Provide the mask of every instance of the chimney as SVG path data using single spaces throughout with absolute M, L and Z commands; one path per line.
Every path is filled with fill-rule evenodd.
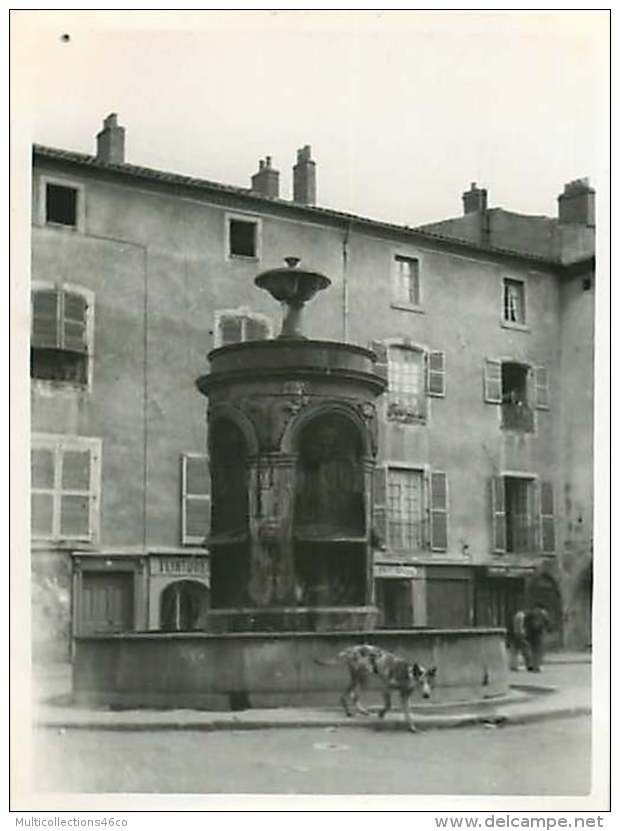
M 595 190 L 590 187 L 588 178 L 581 178 L 565 184 L 563 193 L 558 198 L 558 218 L 560 224 L 575 224 L 595 227 Z
M 97 150 L 96 157 L 98 161 L 114 164 L 123 164 L 125 161 L 125 128 L 118 125 L 118 114 L 112 113 L 104 120 L 102 129 L 97 135 Z
M 297 162 L 293 169 L 293 200 L 302 203 L 309 205 L 316 205 L 316 164 L 311 158 L 311 147 L 307 145 L 297 151 Z
M 251 189 L 265 196 L 277 198 L 279 195 L 279 172 L 270 166 L 272 161 L 271 156 L 267 156 L 259 161 L 259 170 L 251 177 Z
M 475 182 L 472 182 L 469 191 L 464 192 L 462 196 L 464 209 L 464 214 L 483 212 L 487 210 L 487 190 L 478 188 Z

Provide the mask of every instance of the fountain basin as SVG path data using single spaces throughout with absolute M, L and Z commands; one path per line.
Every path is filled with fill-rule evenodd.
M 353 644 L 369 642 L 421 663 L 438 666 L 434 702 L 451 702 L 505 696 L 509 690 L 509 677 L 503 629 L 383 630 L 349 632 L 189 633 L 143 632 L 78 636 L 75 640 L 75 655 L 73 667 L 73 692 L 75 704 L 88 706 L 193 708 L 218 711 L 262 707 L 335 705 L 348 679 L 345 666 L 319 666 L 314 659 L 333 660 L 339 651 Z

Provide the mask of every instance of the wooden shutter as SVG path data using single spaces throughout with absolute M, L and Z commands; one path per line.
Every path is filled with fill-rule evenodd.
M 62 448 L 61 452 L 60 537 L 68 539 L 90 539 L 92 535 L 91 506 L 91 500 L 92 462 L 90 449 Z
M 486 358 L 484 368 L 484 400 L 489 403 L 502 403 L 502 366 L 500 361 Z
M 260 340 L 266 340 L 269 336 L 269 330 L 268 325 L 264 322 L 251 317 L 247 317 L 246 322 L 245 341 Z
M 230 344 L 239 343 L 242 339 L 242 316 L 224 315 L 219 319 L 220 341 L 220 345 L 224 346 Z
M 372 341 L 370 348 L 375 354 L 376 358 L 375 367 L 375 372 L 387 381 L 388 379 L 388 349 L 384 342 L 380 341 Z
M 447 476 L 445 472 L 433 471 L 430 476 L 430 545 L 432 551 L 446 551 L 448 546 L 448 507 Z
M 549 383 L 548 372 L 545 366 L 533 367 L 535 398 L 534 396 L 535 406 L 538 409 L 549 409 Z
M 386 547 L 388 542 L 387 537 L 387 467 L 375 467 L 373 475 L 373 528 L 374 544 L 379 547 Z
M 209 532 L 210 524 L 210 480 L 207 456 L 186 454 L 182 458 L 182 543 L 203 545 Z
M 543 482 L 540 485 L 540 514 L 541 536 L 541 549 L 543 553 L 551 553 L 555 552 L 555 530 L 554 507 L 554 495 L 552 482 Z
M 497 553 L 506 553 L 506 525 L 505 502 L 505 484 L 504 477 L 500 476 L 493 476 L 491 482 L 492 524 L 492 543 L 493 551 Z
M 70 351 L 83 352 L 87 352 L 87 338 L 86 333 L 87 325 L 87 304 L 85 299 L 80 294 L 65 292 L 63 298 L 63 317 L 62 321 L 63 327 L 63 340 L 62 344 L 63 348 Z
M 428 353 L 427 364 L 427 390 L 429 395 L 439 397 L 445 397 L 445 351 L 432 351 Z
M 31 342 L 33 347 L 50 348 L 61 348 L 60 313 L 60 303 L 61 299 L 60 292 L 54 289 L 42 289 L 33 291 L 32 298 L 32 331 Z

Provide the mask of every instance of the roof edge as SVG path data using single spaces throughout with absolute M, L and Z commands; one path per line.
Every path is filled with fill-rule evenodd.
M 218 194 L 245 198 L 256 204 L 263 204 L 311 216 L 316 220 L 325 219 L 372 228 L 409 237 L 415 240 L 451 245 L 466 251 L 514 259 L 549 268 L 562 270 L 565 266 L 559 259 L 543 257 L 511 249 L 476 244 L 470 241 L 425 230 L 424 226 L 412 227 L 387 222 L 318 206 L 311 206 L 277 197 L 265 196 L 249 189 L 220 183 L 208 180 L 127 163 L 115 164 L 100 161 L 93 155 L 33 143 L 33 159 L 40 158 L 79 166 L 118 175 L 144 179 L 164 185 L 176 185 Z

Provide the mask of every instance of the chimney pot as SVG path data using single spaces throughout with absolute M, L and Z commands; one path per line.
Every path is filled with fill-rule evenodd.
M 316 205 L 316 164 L 311 157 L 311 148 L 309 144 L 297 150 L 297 162 L 293 169 L 293 197 L 294 201 L 309 205 Z
M 464 192 L 462 196 L 464 209 L 464 214 L 483 212 L 487 210 L 487 190 L 485 189 L 478 188 L 476 182 L 472 182 L 469 191 Z
M 269 197 L 278 198 L 279 194 L 279 172 L 271 166 L 272 156 L 266 156 L 265 159 L 259 159 L 258 172 L 253 175 L 251 179 L 251 189 L 256 192 Z
M 112 113 L 103 120 L 103 128 L 97 135 L 97 151 L 96 156 L 97 160 L 105 163 L 116 164 L 123 164 L 125 161 L 125 128 L 118 125 L 118 117 L 116 113 Z
M 581 178 L 569 182 L 565 184 L 563 193 L 558 198 L 558 220 L 560 224 L 575 224 L 595 227 L 595 190 L 590 187 L 588 178 Z

